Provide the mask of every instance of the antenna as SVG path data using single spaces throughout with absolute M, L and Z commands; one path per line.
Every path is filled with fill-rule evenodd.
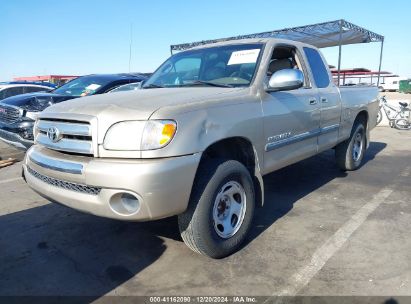
M 132 51 L 133 35 L 133 25 L 131 22 L 130 27 L 130 36 L 129 53 L 129 67 L 128 71 L 131 72 L 131 67 Z

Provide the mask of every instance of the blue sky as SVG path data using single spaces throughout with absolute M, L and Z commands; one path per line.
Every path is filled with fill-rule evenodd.
M 234 0 L 181 1 L 95 0 L 0 0 L 0 81 L 8 80 L 15 76 L 25 76 L 51 74 L 70 74 L 79 75 L 93 73 L 127 72 L 129 58 L 130 24 L 133 24 L 133 37 L 131 71 L 151 72 L 169 56 L 169 45 L 179 43 L 265 31 L 339 19 L 343 18 L 385 36 L 384 56 L 382 69 L 394 72 L 407 77 L 411 77 L 411 22 L 409 1 L 404 0 L 378 1 L 374 0 L 314 1 Z M 343 47 L 342 68 L 360 67 L 378 69 L 379 43 L 372 44 L 347 46 Z M 329 64 L 337 65 L 338 48 L 323 49 Z

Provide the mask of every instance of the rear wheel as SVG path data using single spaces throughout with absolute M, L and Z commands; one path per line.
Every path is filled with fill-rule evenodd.
M 336 160 L 338 165 L 342 170 L 347 171 L 355 170 L 359 168 L 363 159 L 365 153 L 366 147 L 366 133 L 365 122 L 362 120 L 357 120 L 354 124 L 351 134 L 349 139 L 341 143 L 336 147 L 335 152 Z
M 251 226 L 254 210 L 255 200 L 253 182 L 250 174 L 246 167 L 239 162 L 232 160 L 211 159 L 205 161 L 201 164 L 195 180 L 188 208 L 184 213 L 178 216 L 179 229 L 182 237 L 187 246 L 198 253 L 214 258 L 223 258 L 238 250 L 244 240 Z
M 402 119 L 397 119 L 394 121 L 394 125 L 396 129 L 401 130 L 410 130 L 411 128 L 411 124 L 408 119 L 404 118 L 400 118 Z

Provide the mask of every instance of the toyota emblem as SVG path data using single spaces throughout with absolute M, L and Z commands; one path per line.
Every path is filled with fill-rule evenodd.
M 48 138 L 53 142 L 57 142 L 61 139 L 61 135 L 59 130 L 55 127 L 50 127 L 49 129 L 48 127 L 47 134 Z

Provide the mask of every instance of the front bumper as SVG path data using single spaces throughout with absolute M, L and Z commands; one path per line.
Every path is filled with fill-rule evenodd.
M 160 159 L 106 159 L 69 155 L 47 149 L 34 144 L 28 151 L 23 165 L 24 175 L 28 185 L 41 195 L 52 201 L 57 202 L 72 208 L 99 216 L 128 221 L 142 221 L 162 218 L 182 213 L 187 207 L 192 186 L 201 155 L 200 153 L 184 156 Z M 140 205 L 138 211 L 131 214 L 122 213 L 113 208 L 113 202 L 124 192 L 138 198 Z
M 26 150 L 33 145 L 33 131 L 34 121 L 30 120 L 20 120 L 11 124 L 7 124 L 0 121 L 0 140 L 1 140 L 9 144 L 21 149 Z
M 33 141 L 32 140 L 28 140 L 23 138 L 17 133 L 12 132 L 1 129 L 0 130 L 0 140 L 16 147 L 20 149 L 26 150 L 32 146 L 33 145 Z

